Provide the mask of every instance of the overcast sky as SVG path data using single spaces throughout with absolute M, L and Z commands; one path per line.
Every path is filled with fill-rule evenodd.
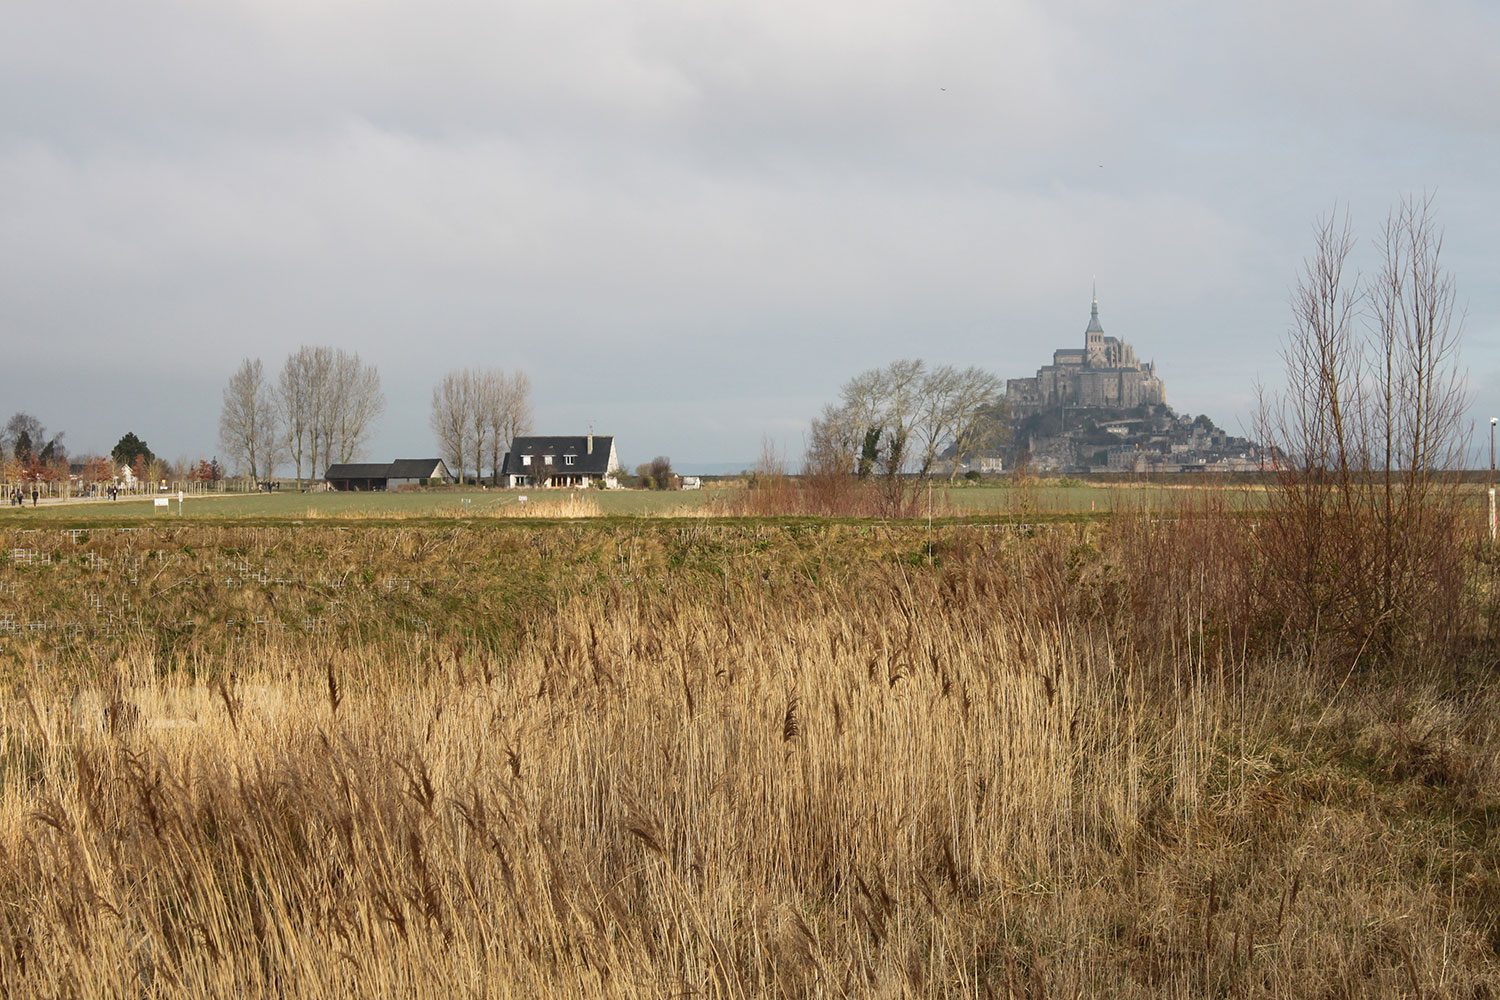
M 368 449 L 375 460 L 435 453 L 427 415 L 432 383 L 451 367 L 522 367 L 536 384 L 538 433 L 615 433 L 627 464 L 665 452 L 679 464 L 753 461 L 765 433 L 800 455 L 806 421 L 851 373 L 907 355 L 1028 375 L 1057 347 L 1081 344 L 1096 274 L 1104 328 L 1157 361 L 1172 405 L 1237 430 L 1247 423 L 1255 379 L 1277 384 L 1289 289 L 1317 216 L 1344 205 L 1369 244 L 1390 205 L 1408 192 L 1435 192 L 1466 323 L 1464 355 L 1478 418 L 1500 409 L 1500 4 L 1455 0 L 1202 3 L 776 0 L 411 0 L 6 0 L 0 51 L 0 411 L 31 410 L 76 452 L 106 450 L 129 428 L 169 458 L 215 454 L 222 385 L 242 356 L 260 356 L 271 369 L 304 342 L 351 348 L 379 367 L 389 404 Z

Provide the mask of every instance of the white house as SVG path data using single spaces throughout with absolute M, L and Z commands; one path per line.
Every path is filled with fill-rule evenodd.
M 559 488 L 587 488 L 599 483 L 613 487 L 620 467 L 613 436 L 588 434 L 584 436 L 527 436 L 515 438 L 503 462 L 502 477 L 505 484 L 511 487 Z

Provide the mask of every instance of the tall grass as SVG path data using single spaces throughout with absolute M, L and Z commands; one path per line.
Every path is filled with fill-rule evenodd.
M 0 996 L 108 996 L 1204 996 L 1492 995 L 1500 973 L 1500 850 L 1491 827 L 1500 785 L 1500 722 L 1481 708 L 1500 690 L 1492 673 L 1413 670 L 1358 683 L 1247 647 L 1244 636 L 1215 630 L 1247 597 L 1209 563 L 1237 559 L 1235 521 L 1207 517 L 1171 529 L 1149 516 L 1110 529 L 950 529 L 926 556 L 903 532 L 853 527 L 811 536 L 764 526 L 661 526 L 660 551 L 532 609 L 508 650 L 422 642 L 264 641 L 225 654 L 234 669 L 205 684 L 127 652 L 88 686 L 38 675 L 0 705 Z
M 566 519 L 603 516 L 603 511 L 593 498 L 572 492 L 553 495 L 535 494 L 524 498 L 503 494 L 476 504 L 469 498 L 459 502 L 427 509 L 378 508 L 367 510 L 347 510 L 327 511 L 310 506 L 302 516 L 309 520 L 346 521 L 390 521 L 444 519 L 468 519 L 476 517 L 505 518 Z
M 771 441 L 763 441 L 762 453 L 744 491 L 714 498 L 713 512 L 728 516 L 785 516 L 863 518 L 910 518 L 926 512 L 944 517 L 949 511 L 945 494 L 933 495 L 931 479 L 897 475 L 855 476 L 840 466 L 825 467 L 810 460 L 799 477 L 790 475 L 783 457 Z

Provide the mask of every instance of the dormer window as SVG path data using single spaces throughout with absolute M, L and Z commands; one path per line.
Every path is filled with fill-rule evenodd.
M 522 466 L 530 466 L 532 457 L 531 455 L 521 455 Z
M 574 464 L 576 459 L 576 455 L 565 455 L 565 464 L 570 466 Z
M 544 464 L 551 465 L 553 456 L 549 455 L 544 455 L 543 458 Z

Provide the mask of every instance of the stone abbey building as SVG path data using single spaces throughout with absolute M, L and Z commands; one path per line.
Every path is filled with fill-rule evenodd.
M 1055 351 L 1052 364 L 1040 368 L 1035 377 L 1007 380 L 1006 396 L 1012 415 L 1019 418 L 1051 408 L 1073 407 L 1132 408 L 1146 404 L 1162 404 L 1166 402 L 1163 384 L 1156 374 L 1153 362 L 1140 363 L 1131 345 L 1121 339 L 1105 335 L 1099 319 L 1097 296 L 1094 297 L 1083 348 L 1063 348 Z

